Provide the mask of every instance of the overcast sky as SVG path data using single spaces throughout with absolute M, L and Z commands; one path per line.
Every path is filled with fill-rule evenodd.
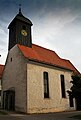
M 23 4 L 22 5 L 22 12 L 24 16 L 29 18 L 32 22 L 33 23 L 32 30 L 32 39 L 33 43 L 55 51 L 61 58 L 68 59 L 72 62 L 77 69 L 81 72 L 81 0 L 0 0 L 0 53 L 1 55 L 0 60 L 0 64 L 5 64 L 6 57 L 8 52 L 8 40 L 9 35 L 8 30 L 7 28 L 9 24 L 16 15 L 18 13 L 19 3 Z

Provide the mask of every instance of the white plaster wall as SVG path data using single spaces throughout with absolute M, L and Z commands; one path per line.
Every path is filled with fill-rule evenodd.
M 3 89 L 2 87 L 3 91 L 10 89 L 14 89 L 15 91 L 15 110 L 17 111 L 26 112 L 27 107 L 26 102 L 26 62 L 22 54 L 17 46 L 17 45 L 13 47 L 10 51 L 8 55 L 8 56 L 5 67 L 2 80 L 3 81 L 2 83 Z M 11 60 L 12 57 L 12 62 Z
M 70 80 L 71 80 L 71 76 L 72 72 L 60 69 L 50 68 L 37 65 L 33 64 L 29 64 L 31 63 L 27 64 L 27 96 L 28 94 L 27 98 L 27 102 L 28 106 L 27 107 L 28 113 L 36 113 L 53 112 L 64 111 L 73 110 L 76 108 L 74 107 L 70 107 L 69 102 L 67 91 L 66 94 L 66 98 L 62 98 L 61 95 L 61 89 L 60 76 L 62 73 L 65 77 L 65 89 L 66 91 L 70 89 L 71 85 Z M 43 77 L 43 73 L 44 71 L 48 72 L 49 78 L 49 94 L 50 98 L 44 98 L 44 92 Z

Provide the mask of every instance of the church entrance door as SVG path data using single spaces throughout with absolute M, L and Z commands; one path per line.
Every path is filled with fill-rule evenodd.
M 3 108 L 7 110 L 11 110 L 11 111 L 15 110 L 15 91 L 7 90 L 9 91 L 4 91 L 3 94 Z

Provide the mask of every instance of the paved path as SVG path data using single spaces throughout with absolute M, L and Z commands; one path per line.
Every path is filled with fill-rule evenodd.
M 27 115 L 19 114 L 11 113 L 8 115 L 3 115 L 5 116 L 1 115 L 0 117 L 0 120 L 79 120 L 77 119 L 69 118 L 75 115 L 81 115 L 81 111 L 74 111 L 72 112 L 67 112 L 55 113 L 41 114 L 37 114 Z

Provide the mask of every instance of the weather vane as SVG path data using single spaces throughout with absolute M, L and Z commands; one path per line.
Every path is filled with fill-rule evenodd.
M 21 4 L 19 4 L 19 14 L 23 14 L 21 12 Z

